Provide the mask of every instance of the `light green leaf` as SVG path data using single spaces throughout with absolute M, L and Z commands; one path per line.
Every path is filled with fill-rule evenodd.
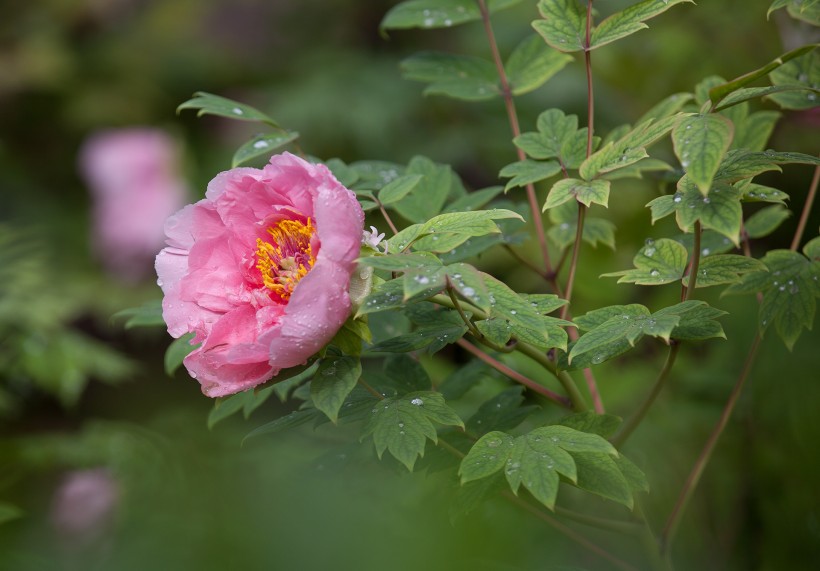
M 426 439 L 437 442 L 437 435 L 433 421 L 443 425 L 464 427 L 463 423 L 456 413 L 445 403 L 444 399 L 439 393 L 424 391 L 411 393 L 397 398 L 388 398 L 376 403 L 364 428 L 363 438 L 371 434 L 380 459 L 386 449 L 411 471 L 418 456 L 423 455 Z
M 736 282 L 740 280 L 740 275 L 748 272 L 765 270 L 765 266 L 758 260 L 739 255 L 725 254 L 719 254 L 702 258 L 699 265 L 696 288 L 708 287 Z M 689 283 L 689 276 L 683 278 L 683 284 L 688 287 Z
M 725 183 L 716 183 L 712 188 L 708 196 L 703 196 L 686 175 L 679 181 L 678 190 L 674 199 L 681 198 L 675 205 L 678 225 L 683 231 L 690 231 L 696 221 L 700 220 L 704 228 L 712 229 L 729 238 L 735 245 L 739 245 L 742 211 L 740 203 L 740 192 L 735 188 Z
M 388 11 L 380 25 L 381 30 L 392 29 L 421 28 L 428 29 L 449 27 L 481 19 L 481 13 L 476 2 L 472 0 L 409 0 L 398 4 Z M 488 10 L 492 13 L 514 5 L 522 0 L 488 0 Z
M 559 298 L 556 294 L 519 294 L 520 297 L 527 303 L 538 313 L 544 315 L 550 313 L 567 304 L 567 300 Z
M 651 220 L 652 224 L 661 219 L 675 212 L 676 208 L 676 203 L 682 202 L 682 197 L 679 192 L 674 195 L 664 195 L 654 199 L 645 205 L 650 208 L 651 214 Z
M 771 94 L 769 98 L 785 109 L 798 110 L 814 108 L 818 103 L 818 95 L 811 89 L 816 89 L 820 82 L 820 50 L 815 49 L 811 52 L 794 59 L 774 70 L 769 77 L 774 86 L 789 85 L 801 85 L 811 90 L 805 91 L 789 91 Z
M 683 276 L 688 260 L 688 255 L 685 247 L 673 240 L 664 238 L 656 240 L 647 240 L 646 244 L 636 255 L 633 259 L 634 269 L 602 274 L 602 277 L 620 277 L 617 283 L 634 283 L 638 285 L 660 285 L 680 280 Z
M 396 179 L 385 185 L 378 193 L 378 198 L 383 205 L 389 205 L 402 199 L 415 188 L 423 177 L 421 174 L 414 174 L 403 176 Z
M 577 179 L 567 178 L 558 181 L 552 187 L 543 208 L 544 211 L 557 206 L 574 198 L 588 207 L 593 203 L 597 203 L 607 207 L 611 182 L 604 180 L 599 180 L 585 181 Z
M 819 91 L 806 85 L 794 84 L 784 84 L 780 85 L 738 89 L 721 100 L 715 111 L 720 111 L 743 102 L 768 96 L 774 93 L 791 92 L 796 91 L 813 92 L 817 93 Z
M 404 166 L 398 164 L 385 161 L 374 161 L 358 161 L 348 165 L 359 176 L 355 187 L 372 190 L 378 190 L 403 174 L 405 170 Z
M 648 309 L 642 305 L 638 304 L 632 304 L 628 305 L 616 305 L 608 306 L 591 311 L 581 316 L 573 318 L 581 331 L 589 331 L 616 317 L 623 319 L 629 319 L 633 317 L 642 317 L 648 315 Z
M 556 158 L 566 168 L 575 168 L 575 161 L 579 164 L 585 158 L 586 148 L 586 129 L 577 129 L 578 119 L 575 115 L 566 116 L 560 109 L 550 109 L 540 114 L 537 120 L 537 132 L 527 132 L 513 139 L 514 144 L 532 158 L 537 159 L 547 159 Z
M 750 238 L 760 238 L 768 235 L 775 231 L 780 225 L 783 222 L 791 216 L 791 212 L 782 205 L 777 204 L 772 206 L 761 209 L 746 220 L 744 226 L 746 232 Z
M 237 120 L 262 122 L 276 128 L 280 128 L 276 122 L 264 113 L 251 106 L 244 104 L 216 95 L 204 92 L 195 92 L 193 98 L 181 104 L 177 108 L 177 113 L 185 109 L 196 109 L 198 118 L 207 114 L 230 118 Z
M 506 463 L 509 451 L 514 445 L 514 437 L 499 431 L 493 431 L 487 433 L 476 442 L 462 461 L 459 470 L 462 484 L 487 477 L 502 470 Z
M 401 68 L 406 79 L 430 83 L 424 90 L 424 95 L 443 95 L 463 100 L 474 101 L 486 100 L 500 95 L 497 72 L 492 62 L 476 57 L 433 52 L 423 52 L 401 61 Z
M 338 414 L 345 400 L 356 385 L 362 372 L 361 364 L 358 358 L 347 356 L 331 356 L 322 360 L 317 371 L 310 384 L 310 391 L 311 399 L 315 407 L 326 415 L 333 423 L 337 422 Z
M 575 453 L 573 457 L 577 471 L 577 487 L 614 501 L 632 509 L 633 505 L 632 489 L 615 460 L 610 455 L 599 453 Z
M 189 342 L 194 338 L 195 333 L 188 333 L 172 341 L 166 350 L 164 358 L 164 363 L 165 371 L 168 376 L 173 376 L 176 371 L 182 364 L 184 358 L 199 346 L 199 344 L 193 345 Z
M 490 316 L 508 321 L 512 326 L 532 330 L 542 336 L 544 341 L 548 341 L 548 335 L 544 328 L 544 317 L 530 305 L 522 302 L 522 298 L 502 282 L 487 274 L 482 274 L 490 299 L 491 308 Z
M 492 209 L 467 212 L 455 212 L 442 214 L 434 217 L 421 226 L 420 235 L 445 232 L 462 234 L 470 236 L 479 236 L 493 232 L 500 232 L 493 220 L 512 219 L 524 220 L 519 214 L 513 211 L 504 209 Z
M 527 159 L 506 166 L 500 171 L 499 176 L 507 178 L 512 177 L 504 189 L 505 192 L 514 187 L 521 187 L 547 179 L 562 171 L 559 163 L 555 161 L 549 161 L 543 162 Z
M 410 271 L 406 271 L 403 277 L 403 296 L 406 301 L 420 294 L 425 294 L 425 297 L 437 293 L 445 288 L 446 284 L 446 273 L 443 267 L 439 266 L 426 266 Z
M 606 18 L 594 29 L 591 39 L 591 48 L 594 49 L 630 35 L 648 27 L 644 22 L 662 13 L 677 4 L 684 2 L 695 3 L 691 0 L 644 0 Z
M 719 115 L 708 114 L 687 117 L 681 120 L 672 131 L 672 137 L 675 153 L 690 179 L 697 187 L 703 195 L 708 195 L 712 180 L 719 166 L 731 143 L 734 130 L 731 121 Z
M 500 318 L 490 318 L 475 322 L 476 327 L 481 334 L 491 342 L 498 346 L 504 347 L 512 336 L 512 327 L 508 321 Z
M 277 150 L 299 138 L 299 133 L 292 131 L 279 131 L 274 133 L 267 133 L 259 134 L 238 148 L 234 154 L 232 160 L 232 169 L 258 157 L 264 156 L 269 157 Z
M 789 195 L 777 189 L 753 183 L 749 183 L 741 187 L 742 193 L 741 200 L 744 202 L 770 202 L 785 205 L 785 201 L 789 199 Z
M 505 69 L 511 90 L 514 95 L 521 95 L 537 89 L 571 61 L 572 57 L 561 53 L 549 48 L 539 35 L 531 35 L 521 42 L 515 49 L 505 65 Z
M 450 192 L 453 181 L 453 174 L 451 168 L 445 165 L 438 165 L 426 157 L 416 156 L 411 159 L 405 171 L 406 176 L 417 174 L 423 176 L 412 192 L 399 201 L 392 204 L 393 208 L 402 216 L 411 222 L 422 223 L 439 214 Z M 399 251 L 391 248 L 391 252 Z
M 644 335 L 648 335 L 661 338 L 668 342 L 673 331 L 680 321 L 680 317 L 676 315 L 650 314 L 646 308 L 642 308 L 639 315 L 627 313 L 611 317 L 579 338 L 572 348 L 568 356 L 568 363 L 575 369 L 588 367 L 602 362 L 624 353 L 633 347 Z
M 462 296 L 472 304 L 486 312 L 491 310 L 490 296 L 484 281 L 483 274 L 471 265 L 463 263 L 457 263 L 446 266 L 446 275 L 451 286 Z
M 769 270 L 745 274 L 740 282 L 729 287 L 723 294 L 750 293 L 762 292 L 763 298 L 759 312 L 759 327 L 761 335 L 773 324 L 786 345 L 791 350 L 804 328 L 812 329 L 816 307 L 815 298 L 820 296 L 820 262 L 810 260 L 798 253 L 787 250 L 770 250 L 761 260 Z
M 361 265 L 389 271 L 401 272 L 410 270 L 414 270 L 426 267 L 442 267 L 441 261 L 433 254 L 423 253 L 415 253 L 376 255 L 360 258 L 357 262 Z
M 727 312 L 713 308 L 701 300 L 689 300 L 672 306 L 664 308 L 653 314 L 657 316 L 666 316 L 671 315 L 680 317 L 679 323 L 672 331 L 670 338 L 682 341 L 703 340 L 716 337 L 725 338 L 722 325 L 715 319 L 727 314 Z
M 732 148 L 740 148 L 755 151 L 762 151 L 765 147 L 777 122 L 781 116 L 781 113 L 774 111 L 760 111 L 750 115 L 740 122 L 735 124 L 735 136 L 732 144 Z
M 672 171 L 673 167 L 667 163 L 658 159 L 649 158 L 645 158 L 633 164 L 601 174 L 601 178 L 607 180 L 614 180 L 628 178 L 635 178 L 639 179 L 643 178 L 643 173 L 648 172 L 657 172 Z
M 609 414 L 600 414 L 590 411 L 580 413 L 572 414 L 561 419 L 559 424 L 569 427 L 582 432 L 596 434 L 607 439 L 615 433 L 622 422 L 622 418 Z
M 391 280 L 375 286 L 370 294 L 363 299 L 356 315 L 357 317 L 371 313 L 398 308 L 404 305 L 405 301 L 403 296 L 404 292 L 403 280 L 400 278 Z
M 537 20 L 532 23 L 533 28 L 538 32 L 549 45 L 562 52 L 571 52 L 583 50 L 585 46 L 585 16 L 576 0 L 539 0 L 538 9 L 543 19 Z

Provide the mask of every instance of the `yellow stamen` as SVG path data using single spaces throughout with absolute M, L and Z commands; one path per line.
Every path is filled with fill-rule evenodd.
M 281 300 L 287 301 L 298 283 L 312 268 L 316 260 L 310 242 L 314 230 L 309 217 L 306 224 L 296 220 L 283 220 L 266 230 L 272 237 L 271 241 L 267 241 L 257 238 L 257 248 L 256 252 L 257 262 L 256 268 L 260 271 L 263 282 L 266 287 L 278 295 Z

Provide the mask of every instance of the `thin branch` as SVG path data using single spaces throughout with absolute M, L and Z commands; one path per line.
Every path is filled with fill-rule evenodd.
M 398 230 L 385 208 L 381 201 L 374 195 L 374 198 L 379 208 L 382 215 L 393 233 L 393 234 L 397 234 Z
M 618 448 L 621 448 L 625 442 L 642 421 L 663 387 L 667 379 L 676 359 L 680 345 L 673 340 L 663 368 L 659 374 L 650 392 L 636 412 L 624 424 L 620 431 L 611 440 L 612 444 Z
M 572 294 L 576 272 L 582 239 L 583 230 L 586 207 L 579 202 L 578 205 L 578 214 L 576 236 L 573 249 L 564 299 L 570 302 Z M 564 320 L 569 310 L 569 303 L 562 308 L 561 317 Z
M 382 400 L 386 397 L 375 389 L 365 381 L 363 377 L 358 378 L 358 383 L 361 385 L 378 399 Z
M 449 277 L 448 279 L 447 292 L 457 312 L 471 333 L 478 338 L 482 338 L 482 335 L 476 328 L 474 324 L 466 315 L 460 304 L 453 287 L 449 283 Z
M 676 503 L 666 523 L 660 539 L 660 549 L 662 554 L 668 553 L 670 545 L 685 510 L 720 437 L 724 430 L 732 413 L 751 370 L 761 341 L 760 335 L 756 334 L 751 346 L 742 370 L 739 376 L 717 424 L 711 434 L 693 467 L 683 487 Z
M 688 274 L 689 280 L 688 286 L 685 286 L 682 292 L 682 297 L 681 301 L 685 301 L 689 300 L 696 286 L 697 277 L 699 269 L 699 265 L 701 252 L 701 243 L 702 229 L 700 219 L 694 224 L 694 240 L 692 256 L 690 261 Z
M 572 403 L 573 409 L 578 412 L 586 411 L 589 408 L 571 376 L 565 371 L 558 370 L 556 364 L 549 359 L 544 352 L 537 348 L 526 343 L 519 342 L 515 347 L 516 350 L 536 361 L 553 374 L 561 384 L 564 389 L 567 393 Z
M 800 220 L 790 247 L 791 251 L 797 251 L 803 235 L 814 200 L 816 196 L 817 190 L 820 183 L 820 166 L 815 168 L 814 175 L 810 185 L 809 192 L 804 205 Z
M 521 133 L 512 93 L 491 25 L 489 11 L 485 0 L 477 0 L 489 45 L 499 78 L 502 93 L 512 133 L 514 138 L 518 137 Z M 542 216 L 534 186 L 530 183 L 526 185 L 527 196 L 539 245 L 542 253 L 546 275 L 552 273 L 552 267 L 543 224 Z M 516 147 L 518 160 L 522 161 L 526 159 L 525 153 L 520 149 Z
M 567 408 L 571 408 L 571 403 L 569 399 L 554 392 L 512 369 L 494 358 L 474 345 L 462 338 L 457 341 L 457 344 L 490 366 L 511 379 L 523 385 L 529 389 L 547 398 L 562 407 Z

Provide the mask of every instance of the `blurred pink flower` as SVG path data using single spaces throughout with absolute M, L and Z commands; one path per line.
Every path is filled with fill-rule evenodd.
M 206 198 L 181 210 L 166 222 L 167 246 L 157 257 L 156 267 L 163 293 L 163 316 L 173 338 L 195 331 L 193 342 L 202 344 L 183 360 L 188 372 L 201 383 L 204 394 L 214 398 L 239 392 L 264 382 L 283 369 L 305 363 L 308 358 L 328 343 L 350 314 L 349 282 L 360 250 L 364 215 L 353 193 L 338 182 L 324 165 L 313 165 L 289 153 L 273 156 L 264 169 L 238 168 L 218 174 L 208 185 Z
M 164 238 L 163 225 L 166 219 L 186 203 L 187 189 L 178 172 L 179 157 L 175 143 L 169 135 L 158 129 L 135 128 L 99 132 L 88 139 L 81 150 L 80 161 L 81 172 L 93 195 L 94 209 L 94 248 L 108 271 L 125 281 L 134 281 L 148 276 L 154 258 L 163 245 Z
M 67 474 L 53 497 L 51 511 L 51 520 L 54 527 L 64 539 L 74 542 L 91 542 L 103 535 L 111 524 L 119 501 L 120 491 L 117 482 L 105 467 L 73 471 Z

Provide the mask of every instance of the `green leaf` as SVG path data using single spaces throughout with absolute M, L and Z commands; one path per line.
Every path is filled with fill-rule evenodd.
M 251 106 L 226 98 L 205 92 L 195 92 L 193 98 L 181 104 L 177 108 L 177 113 L 185 109 L 198 109 L 197 116 L 200 117 L 207 114 L 230 118 L 235 120 L 254 121 L 265 123 L 275 128 L 280 128 L 276 122 L 264 113 Z
M 506 320 L 499 318 L 491 318 L 485 320 L 477 321 L 475 324 L 479 332 L 488 340 L 498 346 L 505 346 L 512 336 L 512 327 Z
M 405 171 L 406 175 L 418 174 L 423 176 L 411 193 L 406 196 L 401 200 L 392 204 L 393 208 L 402 216 L 411 222 L 420 223 L 428 220 L 440 212 L 450 192 L 453 181 L 453 172 L 449 166 L 436 164 L 426 157 L 416 156 L 411 159 Z
M 733 92 L 720 101 L 720 103 L 715 109 L 715 111 L 721 111 L 728 108 L 743 102 L 768 96 L 774 93 L 801 91 L 813 92 L 817 93 L 818 90 L 811 88 L 810 86 L 797 84 L 782 84 L 784 85 L 766 86 L 762 87 L 744 88 L 739 89 Z
M 426 439 L 437 442 L 437 434 L 433 422 L 449 426 L 464 426 L 460 418 L 445 402 L 443 397 L 438 393 L 425 391 L 412 393 L 396 398 L 388 398 L 376 403 L 364 428 L 363 438 L 371 434 L 380 459 L 386 449 L 411 471 L 418 456 L 423 455 Z
M 660 285 L 680 280 L 683 276 L 688 260 L 688 255 L 685 247 L 673 240 L 664 238 L 656 240 L 647 240 L 646 244 L 636 255 L 633 259 L 634 269 L 602 274 L 602 277 L 620 277 L 617 283 L 634 283 L 638 285 Z
M 677 4 L 684 2 L 695 3 L 691 0 L 644 0 L 606 18 L 594 29 L 591 39 L 591 50 L 632 34 L 648 27 L 644 22 L 662 13 Z
M 616 433 L 623 420 L 619 417 L 608 414 L 600 414 L 590 411 L 580 413 L 572 414 L 561 419 L 559 424 L 582 432 L 596 434 L 604 438 L 608 438 Z
M 513 51 L 505 65 L 505 69 L 510 87 L 514 95 L 521 95 L 534 90 L 542 85 L 571 61 L 572 57 L 561 53 L 549 48 L 539 35 L 531 35 L 522 41 Z
M 744 226 L 746 232 L 750 238 L 760 238 L 768 235 L 775 231 L 780 225 L 783 222 L 791 216 L 791 212 L 782 205 L 777 204 L 772 206 L 764 208 L 760 210 L 746 220 Z
M 384 340 L 369 348 L 369 352 L 381 352 L 400 353 L 418 350 L 433 345 L 432 351 L 437 351 L 445 345 L 458 341 L 467 331 L 467 325 L 457 325 L 446 324 L 435 326 L 430 326 L 417 329 L 411 333 Z
M 503 187 L 499 186 L 495 186 L 471 192 L 447 205 L 443 212 L 458 212 L 475 210 L 483 207 L 502 192 Z
M 524 220 L 519 214 L 513 211 L 504 209 L 492 209 L 467 212 L 453 212 L 437 215 L 422 225 L 419 231 L 419 235 L 423 235 L 435 233 L 455 233 L 467 236 L 479 236 L 500 231 L 494 221 L 505 219 L 513 219 Z
M 263 435 L 276 433 L 291 429 L 324 416 L 318 409 L 308 408 L 294 411 L 287 415 L 270 422 L 263 424 L 246 435 L 242 442 L 243 444 L 249 439 Z
M 722 325 L 715 319 L 727 314 L 727 312 L 713 308 L 701 300 L 688 300 L 672 306 L 664 308 L 655 313 L 656 316 L 666 316 L 671 315 L 680 317 L 680 321 L 671 333 L 671 338 L 681 341 L 703 340 L 716 337 L 725 338 Z
M 559 163 L 555 161 L 549 161 L 543 162 L 527 159 L 506 166 L 500 171 L 499 176 L 507 178 L 512 177 L 504 189 L 505 193 L 510 189 L 516 187 L 521 187 L 548 179 L 561 171 L 561 167 Z
M 643 178 L 643 173 L 648 172 L 657 172 L 672 171 L 673 167 L 667 163 L 658 159 L 646 158 L 632 164 L 612 171 L 601 174 L 601 178 L 607 180 L 614 180 L 626 178 L 635 178 L 639 179 Z
M 483 274 L 486 287 L 489 294 L 491 307 L 490 316 L 508 321 L 514 327 L 518 327 L 536 332 L 547 342 L 548 336 L 544 324 L 544 317 L 537 312 L 530 304 L 522 303 L 522 298 L 502 282 L 487 274 Z
M 303 383 L 311 379 L 316 372 L 319 366 L 319 361 L 314 361 L 311 365 L 305 368 L 297 367 L 287 370 L 293 372 L 288 375 L 283 370 L 278 374 L 276 382 L 273 386 L 273 390 L 282 403 L 288 400 L 289 394 Z
M 697 288 L 708 287 L 736 282 L 740 280 L 740 275 L 748 272 L 765 270 L 765 266 L 757 260 L 745 256 L 728 254 L 718 254 L 709 256 L 701 259 L 698 270 Z M 683 284 L 688 287 L 690 278 L 686 275 L 683 279 Z
M 571 201 L 549 210 L 549 215 L 554 224 L 548 231 L 548 236 L 561 250 L 574 243 L 577 231 L 577 201 Z M 584 225 L 582 239 L 596 248 L 599 242 L 615 250 L 615 226 L 611 221 L 587 215 Z
M 633 317 L 641 317 L 647 315 L 648 309 L 640 304 L 632 304 L 628 305 L 616 305 L 608 306 L 591 311 L 581 316 L 573 318 L 581 331 L 589 331 L 601 325 L 612 318 L 617 317 L 624 319 L 629 319 Z
M 490 296 L 484 281 L 483 274 L 474 267 L 464 263 L 458 263 L 447 266 L 446 272 L 450 285 L 462 296 L 472 304 L 486 312 L 491 310 Z
M 798 110 L 814 108 L 818 103 L 818 96 L 814 91 L 820 83 L 820 50 L 816 50 L 791 60 L 773 71 L 769 77 L 774 86 L 789 85 L 801 85 L 810 90 L 806 91 L 790 91 L 771 94 L 769 98 L 785 109 Z
M 209 414 L 207 421 L 208 428 L 211 429 L 219 422 L 242 410 L 248 397 L 252 395 L 253 389 L 248 390 L 225 397 L 222 397 L 215 400 L 214 407 Z
M 371 313 L 398 308 L 405 305 L 403 279 L 394 279 L 375 286 L 370 294 L 363 299 L 356 315 L 358 317 Z
M 579 338 L 572 348 L 568 356 L 568 362 L 574 369 L 583 368 L 606 361 L 631 349 L 644 335 L 648 335 L 661 338 L 668 342 L 673 331 L 680 321 L 680 317 L 676 315 L 660 314 L 650 314 L 646 308 L 638 306 L 641 310 L 639 315 L 627 313 L 611 317 Z
M 415 188 L 423 177 L 419 174 L 413 174 L 397 178 L 386 185 L 378 192 L 378 198 L 383 205 L 389 205 L 402 199 Z
M 358 161 L 347 165 L 359 176 L 355 187 L 373 190 L 378 190 L 404 173 L 405 169 L 402 165 L 384 161 Z
M 406 301 L 420 294 L 428 297 L 443 290 L 446 286 L 446 273 L 443 267 L 426 266 L 415 270 L 405 272 L 403 279 L 403 296 Z
M 685 231 L 690 231 L 696 221 L 700 220 L 703 227 L 714 230 L 730 239 L 735 245 L 739 245 L 742 214 L 739 190 L 727 184 L 718 183 L 713 186 L 708 196 L 703 196 L 686 175 L 679 181 L 678 190 L 674 197 L 678 226 Z
M 519 294 L 520 297 L 527 303 L 538 313 L 544 315 L 550 313 L 567 304 L 567 300 L 559 298 L 556 294 Z
M 184 358 L 199 346 L 199 344 L 193 345 L 189 342 L 194 338 L 195 334 L 193 332 L 184 335 L 172 341 L 166 350 L 164 358 L 164 365 L 166 374 L 171 378 L 176 371 L 182 364 Z
M 611 182 L 604 180 L 598 180 L 586 181 L 577 179 L 567 178 L 558 181 L 552 187 L 543 208 L 544 211 L 557 206 L 574 198 L 588 207 L 593 203 L 597 203 L 607 207 Z
M 585 46 L 585 16 L 576 0 L 539 0 L 538 9 L 543 19 L 534 21 L 532 26 L 550 46 L 562 52 L 571 52 L 583 50 Z
M 452 400 L 460 398 L 466 394 L 473 386 L 476 386 L 483 381 L 492 377 L 492 370 L 482 360 L 474 359 L 465 365 L 459 366 L 449 375 L 445 379 L 438 388 L 439 392 L 443 395 L 446 400 Z
M 632 489 L 614 459 L 607 454 L 597 453 L 577 453 L 573 455 L 577 471 L 577 486 L 580 488 L 600 496 L 614 501 L 632 509 L 633 505 Z
M 333 423 L 337 422 L 338 414 L 345 400 L 356 385 L 362 372 L 361 364 L 358 358 L 347 356 L 331 356 L 322 360 L 316 373 L 311 382 L 310 387 L 311 400 L 316 408 L 324 413 Z
M 676 208 L 676 203 L 682 202 L 682 197 L 679 193 L 675 195 L 664 195 L 654 199 L 645 205 L 650 208 L 651 214 L 651 220 L 652 224 L 661 219 L 675 212 Z
M 514 386 L 503 391 L 491 399 L 483 403 L 475 414 L 467 421 L 466 428 L 468 432 L 474 435 L 481 435 L 493 430 L 508 430 L 516 427 L 530 414 L 536 410 L 538 406 L 521 406 L 524 401 L 522 386 Z
M 816 309 L 815 297 L 820 297 L 820 262 L 810 260 L 798 253 L 787 250 L 771 250 L 761 260 L 770 271 L 752 272 L 744 275 L 741 281 L 727 288 L 725 294 L 762 292 L 763 298 L 759 312 L 759 329 L 762 336 L 772 323 L 790 351 L 804 328 L 811 329 Z
M 414 392 L 431 390 L 432 384 L 430 377 L 419 361 L 405 354 L 397 354 L 386 357 L 383 366 L 383 377 L 372 377 L 371 384 L 385 396 L 402 396 Z
M 353 168 L 340 159 L 336 158 L 331 158 L 324 162 L 324 163 L 338 181 L 344 186 L 350 188 L 360 179 L 359 173 Z
M 804 246 L 803 251 L 806 256 L 812 261 L 816 261 L 820 260 L 820 235 L 811 240 Z
M 401 272 L 428 267 L 442 267 L 441 261 L 433 255 L 423 252 L 419 253 L 391 254 L 369 256 L 361 258 L 357 261 L 360 265 L 372 267 L 378 269 L 394 272 Z
M 461 462 L 459 470 L 462 485 L 472 481 L 488 477 L 503 469 L 507 461 L 509 451 L 514 445 L 515 438 L 501 431 L 491 431 L 484 435 L 474 444 L 465 458 Z
M 773 11 L 785 7 L 791 17 L 807 22 L 816 26 L 820 26 L 820 4 L 815 0 L 774 0 L 767 13 L 767 20 Z
M 789 199 L 789 195 L 777 189 L 753 183 L 750 183 L 743 186 L 741 200 L 744 202 L 770 202 L 784 205 L 785 201 Z
M 773 60 L 764 66 L 725 83 L 712 88 L 709 92 L 709 97 L 712 102 L 713 106 L 715 106 L 731 93 L 765 76 L 780 67 L 786 62 L 804 55 L 818 47 L 810 45 L 801 47 L 790 51 Z
M 481 13 L 476 2 L 472 0 L 408 0 L 393 7 L 385 16 L 380 25 L 381 30 L 390 29 L 422 28 L 429 29 L 453 26 L 481 19 Z M 488 0 L 487 5 L 491 13 L 501 10 L 519 3 L 522 0 Z
M 137 327 L 151 327 L 166 326 L 162 316 L 162 308 L 161 301 L 155 301 L 147 302 L 140 307 L 124 309 L 114 314 L 111 319 L 116 320 L 121 318 L 125 318 L 124 328 L 127 330 Z
M 232 157 L 232 169 L 258 157 L 264 156 L 270 157 L 274 151 L 285 146 L 299 137 L 299 133 L 294 131 L 280 131 L 273 133 L 265 133 L 259 134 L 239 147 Z
M 267 387 L 260 390 L 254 390 L 249 397 L 245 399 L 243 410 L 243 417 L 247 420 L 254 411 L 267 401 L 271 394 L 273 394 L 275 387 L 277 387 L 279 383 Z
M 777 122 L 781 116 L 781 113 L 773 111 L 760 111 L 750 115 L 740 122 L 735 124 L 735 136 L 732 145 L 733 148 L 741 148 L 753 151 L 761 151 L 765 148 Z
M 586 149 L 587 129 L 577 129 L 578 119 L 575 115 L 565 116 L 561 110 L 551 109 L 540 114 L 537 121 L 538 132 L 530 132 L 522 134 L 514 139 L 514 144 L 532 158 L 537 159 L 545 159 L 556 158 L 566 168 L 577 168 L 586 157 Z
M 707 114 L 686 117 L 679 122 L 672 131 L 672 138 L 675 153 L 690 179 L 697 187 L 703 195 L 708 195 L 712 180 L 724 156 L 728 150 L 732 140 L 734 130 L 731 121 L 719 115 Z
M 643 471 L 623 455 L 620 455 L 614 458 L 615 463 L 633 491 L 642 492 L 650 492 L 649 483 L 646 476 Z
M 424 95 L 443 95 L 454 98 L 471 101 L 487 100 L 500 95 L 497 72 L 492 62 L 476 57 L 433 52 L 423 52 L 401 61 L 401 68 L 406 79 L 430 83 L 424 90 Z

